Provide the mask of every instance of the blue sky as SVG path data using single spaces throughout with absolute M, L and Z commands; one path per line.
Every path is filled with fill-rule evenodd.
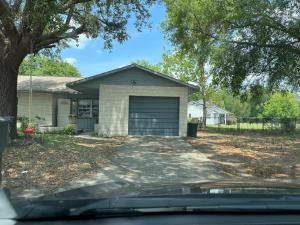
M 131 38 L 122 44 L 115 42 L 111 51 L 103 49 L 103 42 L 100 38 L 96 39 L 87 39 L 84 35 L 80 35 L 79 44 L 78 48 L 75 42 L 71 43 L 71 48 L 69 48 L 62 50 L 62 58 L 75 65 L 83 76 L 89 76 L 120 67 L 131 63 L 136 60 L 141 59 L 147 60 L 151 63 L 156 63 L 161 61 L 162 53 L 166 50 L 171 49 L 171 44 L 164 37 L 163 31 L 160 26 L 165 17 L 165 8 L 161 5 L 154 5 L 151 10 L 152 14 L 150 21 L 152 25 L 152 29 L 144 28 L 142 32 L 137 32 L 132 24 L 129 24 L 128 29 L 128 33 L 130 34 Z

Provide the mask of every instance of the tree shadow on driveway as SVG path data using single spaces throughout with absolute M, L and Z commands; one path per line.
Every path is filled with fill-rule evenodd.
M 219 179 L 221 178 L 211 160 L 210 160 L 203 154 L 194 148 L 182 138 L 174 138 L 147 136 L 142 137 L 129 137 L 125 144 L 116 149 L 117 155 L 96 175 L 87 179 L 84 179 L 74 183 L 73 188 L 94 185 L 104 183 L 116 184 L 115 188 L 112 184 L 109 188 L 114 189 L 121 183 L 130 184 L 140 187 L 146 184 L 160 185 L 163 184 L 178 184 L 202 182 Z

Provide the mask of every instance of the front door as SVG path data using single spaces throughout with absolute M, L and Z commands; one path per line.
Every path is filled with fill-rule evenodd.
M 57 101 L 58 106 L 57 109 L 57 126 L 59 127 L 63 127 L 68 124 L 69 124 L 70 106 L 70 99 L 66 99 L 60 98 Z

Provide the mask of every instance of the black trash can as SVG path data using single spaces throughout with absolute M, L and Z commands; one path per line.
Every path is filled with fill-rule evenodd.
M 198 123 L 188 123 L 188 126 L 187 135 L 191 137 L 197 137 Z
M 10 120 L 4 117 L 0 117 L 0 154 L 3 151 L 8 142 L 8 138 L 9 128 Z

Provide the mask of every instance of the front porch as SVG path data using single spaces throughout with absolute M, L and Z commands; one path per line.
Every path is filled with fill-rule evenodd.
M 99 106 L 99 99 L 95 96 L 74 95 L 72 96 L 57 96 L 56 101 L 56 127 L 63 127 L 68 124 L 74 124 L 77 130 L 87 132 L 87 131 L 91 132 L 95 132 L 95 125 L 98 124 Z

